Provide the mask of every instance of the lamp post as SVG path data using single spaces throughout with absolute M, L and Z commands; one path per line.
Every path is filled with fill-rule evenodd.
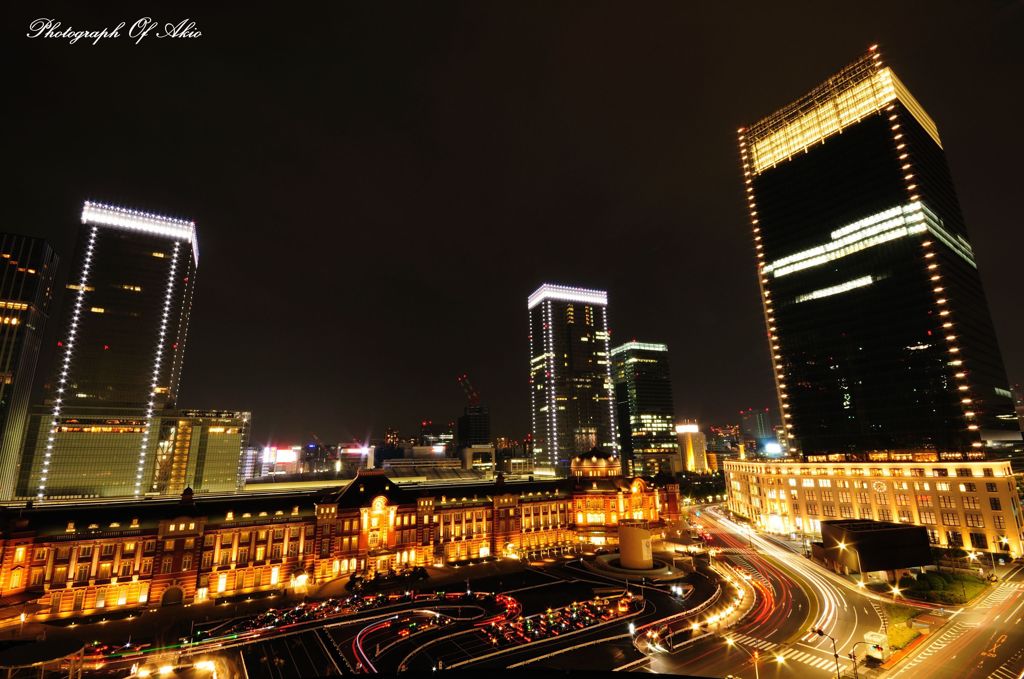
M 839 656 L 837 650 L 835 638 L 825 632 L 820 628 L 816 628 L 811 631 L 820 636 L 828 637 L 832 643 L 833 647 L 836 669 L 836 675 L 837 679 L 841 679 L 840 673 Z
M 758 659 L 759 657 L 757 649 L 752 652 L 741 646 L 736 644 L 735 640 L 730 637 L 725 640 L 727 645 L 731 648 L 738 648 L 751 657 L 755 671 L 755 679 L 759 679 L 759 672 Z
M 869 644 L 869 642 L 863 641 L 859 641 L 854 643 L 851 650 L 850 657 L 853 663 L 854 677 L 855 679 L 859 679 L 858 674 L 858 661 L 856 651 L 856 646 L 860 644 Z

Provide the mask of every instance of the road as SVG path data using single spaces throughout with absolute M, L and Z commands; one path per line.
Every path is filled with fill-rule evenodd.
M 836 660 L 831 639 L 809 632 L 818 627 L 836 640 L 840 673 L 852 673 L 852 663 L 847 656 L 856 641 L 862 641 L 864 632 L 881 630 L 883 623 L 880 613 L 884 599 L 866 593 L 847 582 L 824 571 L 784 543 L 749 532 L 713 509 L 705 509 L 698 520 L 712 535 L 712 546 L 723 549 L 720 557 L 748 576 L 757 594 L 757 601 L 751 613 L 731 629 L 711 629 L 718 633 L 674 653 L 658 653 L 653 656 L 647 671 L 659 673 L 754 676 L 753 655 L 758 656 L 759 674 L 764 677 L 824 677 L 836 675 Z M 732 647 L 726 643 L 726 637 L 734 641 Z
M 685 601 L 665 587 L 631 583 L 631 591 L 644 594 L 644 608 L 627 620 L 617 619 L 547 640 L 514 647 L 495 648 L 486 635 L 471 625 L 477 619 L 487 619 L 477 611 L 476 618 L 400 638 L 395 635 L 399 622 L 377 617 L 373 620 L 350 619 L 280 638 L 258 641 L 243 646 L 242 655 L 250 679 L 287 679 L 311 675 L 343 675 L 365 671 L 394 672 L 399 666 L 410 671 L 429 671 L 441 661 L 446 668 L 455 666 L 466 669 L 536 667 L 587 670 L 606 670 L 645 658 L 633 645 L 628 620 L 638 627 L 691 608 L 715 591 L 715 583 L 707 572 L 697 572 L 688 577 L 695 589 Z M 593 573 L 577 560 L 562 560 L 524 569 L 522 573 L 470 580 L 472 589 L 500 589 L 520 602 L 523 616 L 528 616 L 593 598 L 596 590 L 625 590 L 622 582 Z M 404 625 L 413 607 L 397 615 Z M 460 617 L 469 618 L 472 612 L 464 611 Z M 491 656 L 497 649 L 506 651 Z M 423 603 L 418 608 L 430 609 Z
M 911 654 L 887 676 L 903 679 L 925 675 L 930 679 L 976 678 L 1003 679 L 1020 679 L 1024 674 L 1024 568 L 1018 567 L 1008 573 L 1001 583 L 976 604 L 955 614 L 950 622 L 930 639 L 918 645 Z

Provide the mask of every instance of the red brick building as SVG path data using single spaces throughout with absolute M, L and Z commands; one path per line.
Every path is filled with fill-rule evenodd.
M 398 485 L 381 471 L 362 471 L 347 486 L 319 491 L 195 498 L 188 489 L 179 500 L 153 500 L 70 505 L 58 504 L 0 510 L 0 595 L 10 616 L 25 610 L 44 616 L 75 616 L 115 608 L 133 608 L 197 602 L 249 592 L 311 586 L 346 574 L 422 565 L 437 566 L 488 557 L 517 557 L 538 551 L 569 549 L 582 542 L 615 543 L 618 518 L 644 517 L 656 527 L 679 517 L 678 486 L 656 487 L 640 479 L 628 480 L 612 476 L 534 481 L 439 485 Z

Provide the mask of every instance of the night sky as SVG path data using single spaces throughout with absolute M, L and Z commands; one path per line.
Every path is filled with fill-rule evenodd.
M 200 266 L 179 406 L 252 410 L 258 442 L 379 437 L 388 425 L 412 435 L 421 419 L 454 420 L 465 402 L 455 376 L 467 371 L 491 411 L 494 434 L 518 437 L 529 431 L 526 296 L 544 280 L 608 289 L 613 340 L 665 341 L 670 347 L 678 416 L 732 422 L 741 408 L 775 406 L 736 145 L 736 130 L 788 103 L 878 42 L 886 59 L 938 124 L 970 230 L 1011 381 L 1024 381 L 1024 319 L 1022 315 L 1021 112 L 1024 108 L 1024 3 L 939 1 L 878 3 L 496 2 L 333 5 L 332 12 L 283 2 L 271 15 L 237 2 L 233 11 L 170 2 L 146 11 L 136 2 L 87 14 L 82 3 L 11 3 L 5 9 L 4 43 L 10 46 L 3 131 L 7 176 L 2 229 L 48 237 L 68 264 L 82 200 L 89 198 L 194 219 L 199 228 Z M 25 38 L 30 20 L 44 15 L 92 31 L 148 15 L 163 21 L 195 20 L 202 38 L 78 42 Z

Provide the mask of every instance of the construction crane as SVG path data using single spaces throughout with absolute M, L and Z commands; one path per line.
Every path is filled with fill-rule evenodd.
M 480 403 L 480 396 L 469 380 L 468 375 L 464 373 L 456 379 L 464 391 L 467 399 L 468 405 L 473 406 L 478 406 Z

